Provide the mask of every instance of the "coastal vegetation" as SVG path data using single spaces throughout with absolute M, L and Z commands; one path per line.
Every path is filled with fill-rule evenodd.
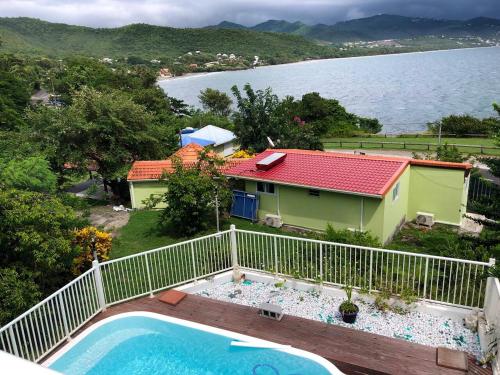
M 213 230 L 214 196 L 201 191 L 213 192 L 217 186 L 221 195 L 221 218 L 227 211 L 227 201 L 222 198 L 224 190 L 204 173 L 179 169 L 170 191 L 186 193 L 165 198 L 170 202 L 178 202 L 162 218 L 157 211 L 134 212 L 129 223 L 113 241 L 101 228 L 91 229 L 87 216 L 88 202 L 67 193 L 65 189 L 69 184 L 85 181 L 90 172 L 102 179 L 112 202 L 128 204 L 126 177 L 130 165 L 136 160 L 165 159 L 178 148 L 178 132 L 186 126 L 218 125 L 235 131 L 243 147 L 259 151 L 270 146 L 269 138 L 276 147 L 322 149 L 322 138 L 380 132 L 381 124 L 375 119 L 365 119 L 350 113 L 335 100 L 308 93 L 299 98 L 286 97 L 280 100 L 271 90 L 254 90 L 251 86 L 234 87 L 235 107 L 230 107 L 230 97 L 214 90 L 200 93 L 206 102 L 205 110 L 195 110 L 176 98 L 166 95 L 156 84 L 157 69 L 147 64 L 114 66 L 90 57 L 71 57 L 59 59 L 21 56 L 3 53 L 0 57 L 0 291 L 0 324 L 4 323 L 52 292 L 89 266 L 94 244 L 101 260 L 179 241 L 179 234 L 158 230 L 158 220 L 171 226 L 179 225 L 171 218 L 178 217 L 194 226 L 186 232 L 196 236 Z M 493 253 L 498 245 L 498 229 L 490 228 L 470 246 L 484 246 L 482 254 Z M 475 209 L 498 221 L 498 194 L 495 201 L 480 201 Z M 377 241 L 371 237 L 329 232 L 329 236 L 340 241 Z M 235 223 L 242 228 L 249 228 L 276 233 L 280 230 L 226 218 L 222 224 Z M 203 212 L 203 220 L 197 223 L 188 215 L 193 207 Z M 199 207 L 183 202 L 184 197 L 193 201 L 200 197 Z M 30 97 L 35 93 L 40 94 L 40 103 Z M 492 161 L 492 171 L 499 171 L 497 162 Z
M 151 67 L 157 71 L 166 67 L 169 74 L 178 75 L 193 72 L 207 72 L 246 69 L 261 65 L 271 65 L 315 59 L 373 55 L 496 45 L 499 41 L 500 21 L 495 19 L 481 18 L 465 21 L 438 20 L 387 15 L 370 17 L 338 23 L 334 25 L 306 25 L 300 22 L 293 23 L 271 20 L 250 28 L 226 22 L 211 27 L 186 29 L 140 24 L 134 24 L 116 28 L 94 28 L 55 23 L 29 18 L 0 18 L 0 38 L 3 42 L 4 51 L 25 56 L 43 56 L 57 59 L 75 56 L 82 56 L 100 59 L 115 68 L 143 65 Z
M 29 55 L 35 55 L 62 58 L 76 55 L 99 58 L 106 58 L 126 62 L 128 58 L 132 64 L 150 64 L 153 59 L 169 66 L 181 65 L 182 59 L 185 59 L 184 66 L 194 63 L 202 65 L 215 60 L 218 53 L 243 57 L 240 65 L 249 67 L 256 55 L 270 63 L 282 63 L 298 61 L 308 58 L 324 58 L 336 56 L 336 50 L 329 47 L 321 46 L 300 36 L 271 33 L 263 33 L 244 30 L 210 29 L 180 29 L 142 24 L 134 24 L 117 28 L 105 29 L 52 23 L 30 18 L 0 18 L 0 37 L 3 41 L 3 49 L 7 52 Z
M 235 132 L 239 139 L 242 148 L 259 152 L 273 145 L 279 148 L 297 148 L 322 150 L 323 146 L 320 140 L 322 136 L 344 134 L 350 134 L 356 132 L 376 133 L 381 130 L 382 125 L 376 119 L 362 118 L 346 111 L 337 100 L 323 98 L 317 93 L 304 94 L 299 101 L 290 96 L 288 96 L 281 100 L 270 89 L 254 91 L 248 83 L 243 89 L 246 96 L 243 96 L 238 87 L 233 86 L 232 91 L 236 99 L 237 109 L 233 116 L 235 127 Z

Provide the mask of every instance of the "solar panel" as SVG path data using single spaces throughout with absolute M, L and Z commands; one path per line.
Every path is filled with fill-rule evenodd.
M 286 153 L 281 153 L 277 152 L 272 154 L 257 162 L 256 165 L 258 170 L 266 171 L 283 162 L 286 157 Z

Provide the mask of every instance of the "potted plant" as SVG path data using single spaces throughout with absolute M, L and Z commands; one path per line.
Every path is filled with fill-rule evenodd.
M 347 299 L 340 304 L 339 309 L 342 316 L 342 320 L 346 323 L 352 324 L 355 323 L 359 309 L 357 305 L 352 302 L 352 286 L 346 285 L 344 289 L 346 293 Z

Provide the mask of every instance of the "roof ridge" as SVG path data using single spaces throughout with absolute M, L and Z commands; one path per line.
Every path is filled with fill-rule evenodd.
M 315 155 L 329 157 L 347 158 L 356 159 L 375 160 L 388 161 L 403 162 L 408 161 L 413 159 L 406 157 L 390 156 L 380 155 L 365 155 L 349 154 L 340 152 L 313 150 L 289 149 L 268 149 L 265 151 L 290 153 L 306 155 Z
M 469 163 L 449 162 L 445 161 L 417 159 L 401 156 L 373 155 L 375 154 L 363 155 L 350 154 L 339 152 L 335 152 L 316 150 L 286 149 L 266 149 L 266 151 L 283 152 L 287 152 L 296 154 L 311 155 L 319 155 L 327 157 L 333 157 L 357 159 L 374 160 L 385 161 L 404 162 L 408 162 L 412 165 L 431 166 L 438 167 L 462 169 L 469 169 L 473 166 Z

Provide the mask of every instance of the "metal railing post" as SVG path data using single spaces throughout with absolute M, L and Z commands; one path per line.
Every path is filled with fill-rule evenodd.
M 373 264 L 373 250 L 370 250 L 370 257 L 369 274 L 369 292 L 370 294 L 373 288 L 372 286 L 372 282 Z
M 494 267 L 496 263 L 496 259 L 495 258 L 491 258 L 490 257 L 489 262 L 490 267 Z
M 14 353 L 13 354 L 19 357 L 19 353 L 18 350 L 14 333 L 12 324 L 8 329 L 11 343 L 12 348 Z
M 238 260 L 237 242 L 236 233 L 236 227 L 233 223 L 230 226 L 230 236 L 231 250 L 231 254 L 232 264 L 233 270 L 239 267 Z
M 153 293 L 153 289 L 152 285 L 150 269 L 149 264 L 149 255 L 147 252 L 145 255 L 145 260 L 147 276 L 148 283 L 149 289 L 149 294 L 150 298 L 152 298 L 154 297 Z
M 197 277 L 196 262 L 195 255 L 194 244 L 195 243 L 191 242 L 191 251 L 192 259 L 193 273 L 195 284 L 197 281 Z
M 274 260 L 275 272 L 276 278 L 278 275 L 278 252 L 277 241 L 277 237 L 274 237 Z
M 320 278 L 322 284 L 323 282 L 323 245 L 324 244 L 320 243 L 320 256 L 319 254 L 320 262 Z
M 98 260 L 94 260 L 92 263 L 93 268 L 93 272 L 96 285 L 97 292 L 99 305 L 102 311 L 106 310 L 106 305 L 103 285 L 101 272 L 100 267 Z
M 59 293 L 58 298 L 59 305 L 61 313 L 63 324 L 64 330 L 67 340 L 70 340 L 70 335 L 69 328 L 67 320 L 66 312 L 64 304 L 64 299 L 63 301 L 62 293 Z
M 426 299 L 427 286 L 428 272 L 428 267 L 429 259 L 430 258 L 426 257 L 425 269 L 424 278 L 424 288 L 422 298 L 425 299 Z

